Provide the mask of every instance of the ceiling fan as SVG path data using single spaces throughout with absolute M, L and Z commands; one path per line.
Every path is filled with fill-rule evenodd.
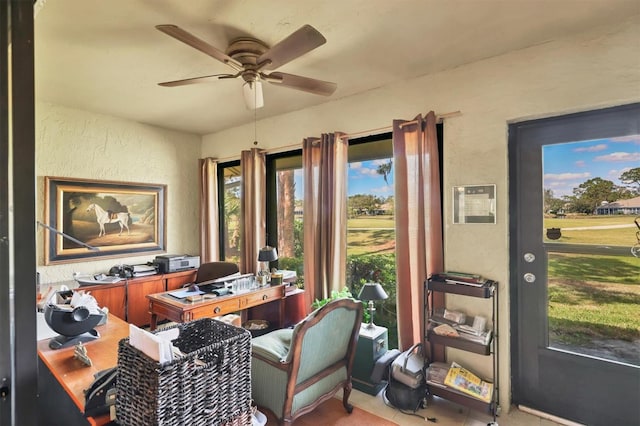
M 232 41 L 224 52 L 175 25 L 156 25 L 158 30 L 230 66 L 236 72 L 232 74 L 217 74 L 167 82 L 159 83 L 162 87 L 170 87 L 207 82 L 213 79 L 228 79 L 240 77 L 245 81 L 243 88 L 244 97 L 247 108 L 252 109 L 261 108 L 264 104 L 262 90 L 262 81 L 319 95 L 329 96 L 338 88 L 336 83 L 329 82 L 301 76 L 279 72 L 267 72 L 275 69 L 324 44 L 326 40 L 323 35 L 310 25 L 305 25 L 281 41 L 270 48 L 263 42 L 257 39 L 248 37 L 239 38 Z

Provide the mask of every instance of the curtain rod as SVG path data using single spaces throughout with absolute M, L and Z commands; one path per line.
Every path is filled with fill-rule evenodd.
M 379 128 L 348 134 L 346 136 L 350 138 L 357 136 L 362 136 L 389 132 L 393 130 L 393 126 L 387 126 Z M 444 121 L 444 119 L 458 116 L 462 114 L 460 110 L 436 115 L 436 122 L 440 123 Z M 415 119 L 404 123 L 400 126 L 401 128 L 404 126 L 417 123 Z
M 351 138 L 361 136 L 365 136 L 390 132 L 394 128 L 391 126 L 382 127 L 353 133 L 345 134 L 346 137 Z M 266 149 L 263 151 L 267 154 L 274 154 L 287 151 L 294 149 L 301 149 L 301 142 L 296 144 L 292 144 L 271 149 Z M 461 111 L 454 111 L 440 114 L 436 114 L 436 123 L 442 123 L 445 119 L 455 117 L 462 115 Z M 231 157 L 216 159 L 219 163 L 231 161 L 239 159 L 240 158 L 236 156 Z M 402 124 L 405 125 L 415 124 L 416 120 L 412 120 Z

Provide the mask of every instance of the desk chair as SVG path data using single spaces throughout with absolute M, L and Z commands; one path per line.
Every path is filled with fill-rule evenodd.
M 195 281 L 196 284 L 206 281 L 208 281 L 223 277 L 234 274 L 239 272 L 239 268 L 237 264 L 230 262 L 225 262 L 217 261 L 215 262 L 204 263 L 198 268 L 197 275 Z

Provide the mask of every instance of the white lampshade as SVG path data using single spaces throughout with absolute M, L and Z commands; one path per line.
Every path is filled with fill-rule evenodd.
M 264 103 L 263 98 L 262 85 L 261 81 L 252 81 L 246 82 L 243 86 L 243 92 L 245 103 L 248 109 L 255 109 L 263 107 Z

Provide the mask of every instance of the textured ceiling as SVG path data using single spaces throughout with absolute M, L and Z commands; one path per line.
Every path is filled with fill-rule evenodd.
M 585 31 L 594 26 L 611 24 L 640 13 L 640 1 L 635 0 L 294 0 L 47 0 L 36 4 L 35 36 L 36 96 L 38 100 L 129 119 L 172 129 L 199 134 L 206 134 L 253 121 L 254 112 L 246 109 L 242 100 L 242 79 L 217 80 L 209 83 L 169 88 L 157 86 L 158 82 L 229 72 L 230 68 L 208 56 L 156 30 L 156 24 L 175 24 L 224 51 L 231 40 L 241 36 L 252 36 L 272 46 L 306 23 L 312 25 L 327 38 L 326 44 L 281 67 L 278 71 L 336 82 L 339 88 L 331 97 L 324 97 L 268 84 L 264 85 L 265 106 L 256 112 L 259 119 L 302 109 L 390 84 L 397 80 L 417 77 Z

